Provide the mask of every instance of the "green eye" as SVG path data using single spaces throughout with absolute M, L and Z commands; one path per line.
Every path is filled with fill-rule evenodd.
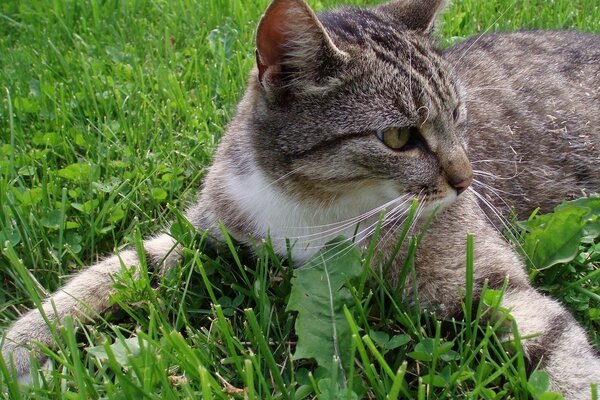
M 399 150 L 403 148 L 409 141 L 411 137 L 411 128 L 407 127 L 401 128 L 391 127 L 386 129 L 377 131 L 376 135 L 385 145 L 394 150 Z

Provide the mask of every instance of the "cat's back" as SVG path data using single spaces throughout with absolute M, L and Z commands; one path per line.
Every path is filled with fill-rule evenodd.
M 488 196 L 497 207 L 505 208 L 504 200 L 514 205 L 522 218 L 539 205 L 546 212 L 561 200 L 587 192 L 599 192 L 600 186 L 600 35 L 566 31 L 532 31 L 494 34 L 473 38 L 447 50 L 444 55 L 465 87 L 468 113 L 469 152 L 479 183 L 475 185 L 477 191 Z

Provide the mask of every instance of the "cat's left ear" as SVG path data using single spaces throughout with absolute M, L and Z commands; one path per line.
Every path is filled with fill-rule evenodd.
M 304 0 L 273 0 L 260 21 L 257 31 L 256 42 L 256 59 L 258 71 L 258 78 L 262 86 L 267 89 L 288 88 L 296 84 L 303 87 L 325 81 L 329 73 L 344 63 L 347 55 L 338 49 L 312 10 Z
M 384 12 L 389 13 L 395 17 L 400 23 L 410 30 L 417 31 L 427 34 L 431 34 L 434 32 L 436 23 L 440 15 L 444 11 L 450 0 L 395 0 L 382 6 Z

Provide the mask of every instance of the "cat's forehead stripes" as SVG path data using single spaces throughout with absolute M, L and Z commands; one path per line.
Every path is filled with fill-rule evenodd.
M 448 67 L 443 61 L 440 55 L 433 47 L 429 38 L 411 31 L 378 9 L 348 8 L 340 9 L 318 14 L 319 19 L 334 41 L 341 48 L 356 48 L 354 53 L 364 56 L 373 56 L 387 71 L 391 77 L 394 72 L 400 75 L 401 79 L 409 82 L 409 94 L 413 100 L 420 103 L 416 108 L 420 106 L 433 107 L 442 110 L 452 103 L 458 103 L 458 94 L 455 86 L 450 76 Z

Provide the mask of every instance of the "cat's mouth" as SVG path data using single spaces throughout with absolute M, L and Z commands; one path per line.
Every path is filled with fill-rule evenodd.
M 431 197 L 427 197 L 424 202 L 422 217 L 429 217 L 436 213 L 440 212 L 449 206 L 457 200 L 459 196 L 458 192 L 452 191 L 448 191 L 445 195 L 439 194 Z
M 422 189 L 415 197 L 421 204 L 421 211 L 418 217 L 423 218 L 428 218 L 437 213 L 442 211 L 453 203 L 467 190 L 470 185 L 470 178 L 467 182 L 461 182 L 461 187 L 459 188 L 452 187 L 452 185 L 446 184 L 449 186 L 446 190 L 440 189 Z

